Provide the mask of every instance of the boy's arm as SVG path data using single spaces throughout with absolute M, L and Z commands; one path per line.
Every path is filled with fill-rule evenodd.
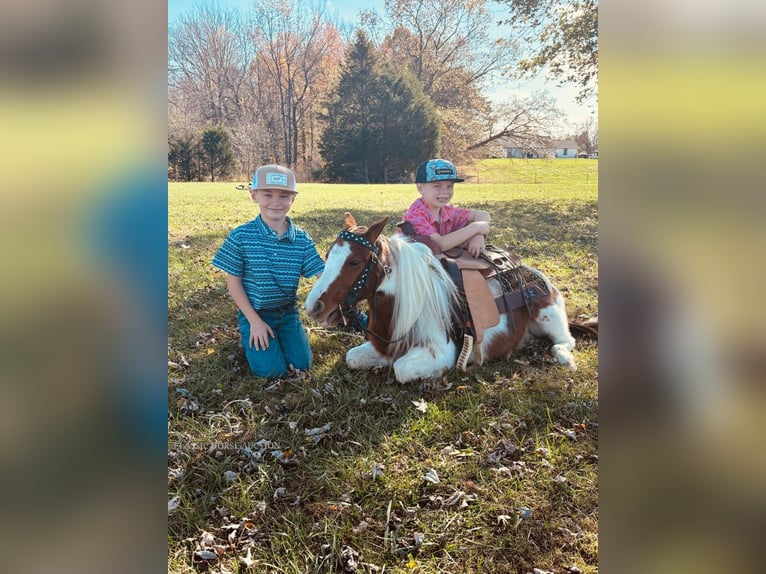
M 481 210 L 475 210 L 471 209 L 469 216 L 469 221 L 473 222 L 474 221 L 484 221 L 490 224 L 490 215 L 488 212 Z
M 485 235 L 480 234 L 476 234 L 467 241 L 464 246 L 467 251 L 475 257 L 479 257 L 485 250 L 486 244 Z M 481 210 L 470 210 L 469 217 L 469 221 L 484 222 L 489 226 L 490 216 L 488 212 Z
M 475 211 L 482 219 L 472 220 L 464 227 L 442 236 L 437 233 L 430 234 L 431 241 L 434 241 L 441 251 L 445 251 L 465 243 L 477 235 L 482 237 L 489 233 L 489 214 L 482 211 Z M 486 216 L 486 220 L 482 217 Z
M 239 309 L 243 313 L 250 323 L 250 340 L 247 342 L 248 346 L 254 347 L 258 350 L 268 348 L 269 344 L 269 336 L 274 339 L 274 334 L 270 326 L 262 320 L 251 304 L 242 284 L 242 278 L 231 274 L 227 272 L 227 282 L 228 292 Z

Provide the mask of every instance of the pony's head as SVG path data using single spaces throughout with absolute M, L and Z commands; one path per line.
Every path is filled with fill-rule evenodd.
M 306 299 L 305 306 L 309 316 L 320 324 L 327 326 L 336 325 L 341 318 L 341 305 L 354 305 L 357 301 L 370 297 L 375 288 L 375 283 L 371 279 L 371 275 L 376 272 L 375 266 L 379 263 L 385 247 L 377 241 L 388 220 L 388 216 L 379 220 L 367 227 L 359 226 L 351 214 L 346 211 L 343 223 L 343 228 L 336 240 L 327 252 L 324 272 L 314 285 Z

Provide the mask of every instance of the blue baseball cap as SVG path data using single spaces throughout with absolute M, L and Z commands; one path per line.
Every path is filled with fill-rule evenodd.
M 456 168 L 453 163 L 443 159 L 431 159 L 431 160 L 421 163 L 417 169 L 415 183 L 426 183 L 436 181 L 445 181 L 462 182 L 465 180 L 458 177 Z

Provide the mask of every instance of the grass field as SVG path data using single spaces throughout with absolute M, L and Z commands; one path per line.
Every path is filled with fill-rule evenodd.
M 235 190 L 235 183 L 170 184 L 169 189 L 168 281 L 169 365 L 168 497 L 175 509 L 168 514 L 168 572 L 327 572 L 502 573 L 598 571 L 598 434 L 597 343 L 580 340 L 574 354 L 580 368 L 573 372 L 552 363 L 546 340 L 519 351 L 510 362 L 487 364 L 466 374 L 453 372 L 441 379 L 399 386 L 390 372 L 351 372 L 344 365 L 345 350 L 363 341 L 356 333 L 320 328 L 305 318 L 316 362 L 310 372 L 272 382 L 251 376 L 238 342 L 234 305 L 227 296 L 224 277 L 209 262 L 231 228 L 258 215 L 247 191 Z M 501 159 L 460 167 L 469 181 L 456 185 L 455 205 L 488 210 L 492 215 L 491 244 L 511 245 L 526 263 L 543 270 L 566 296 L 570 319 L 598 314 L 597 215 L 598 160 L 513 160 Z M 388 233 L 417 195 L 414 185 L 353 185 L 301 184 L 291 215 L 325 251 L 339 232 L 344 211 L 351 211 L 361 225 L 389 215 Z M 298 296 L 304 300 L 312 281 L 304 281 Z

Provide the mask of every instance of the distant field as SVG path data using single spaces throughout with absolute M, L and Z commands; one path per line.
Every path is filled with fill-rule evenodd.
M 247 191 L 235 189 L 235 183 L 170 183 L 168 254 L 169 356 L 169 499 L 178 496 L 179 506 L 169 517 L 169 572 L 195 572 L 202 566 L 192 557 L 212 539 L 221 548 L 211 564 L 242 572 L 249 552 L 254 572 L 343 572 L 357 552 L 360 565 L 358 571 L 442 573 L 467 572 L 512 573 L 577 566 L 584 572 L 597 572 L 598 541 L 597 479 L 598 409 L 596 342 L 582 342 L 574 352 L 580 368 L 574 373 L 551 363 L 547 342 L 531 345 L 509 362 L 486 365 L 467 374 L 451 373 L 443 380 L 406 385 L 394 384 L 391 372 L 357 373 L 344 367 L 344 351 L 362 341 L 355 333 L 322 329 L 306 319 L 316 362 L 310 373 L 272 384 L 249 374 L 238 341 L 233 305 L 226 294 L 225 279 L 209 262 L 231 228 L 258 215 Z M 598 160 L 497 160 L 460 168 L 469 181 L 456 185 L 455 205 L 488 210 L 492 216 L 491 244 L 512 246 L 524 261 L 546 272 L 566 296 L 570 319 L 598 314 Z M 388 233 L 417 194 L 414 184 L 376 185 L 299 184 L 299 193 L 290 216 L 311 234 L 323 254 L 338 234 L 344 211 L 351 211 L 362 225 L 388 215 Z M 316 439 L 303 431 L 329 424 L 331 428 Z M 439 474 L 438 484 L 421 479 L 431 468 Z M 305 280 L 298 294 L 303 301 L 312 282 Z M 280 463 L 274 452 L 287 453 L 288 464 Z M 412 404 L 422 400 L 428 405 L 424 412 Z

